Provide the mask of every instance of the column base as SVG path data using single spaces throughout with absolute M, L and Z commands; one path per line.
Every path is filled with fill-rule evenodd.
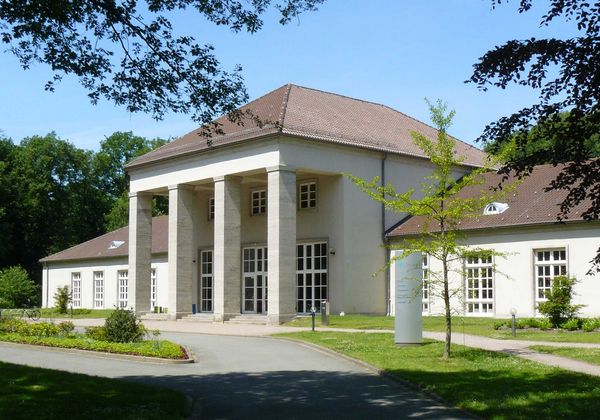
M 215 312 L 214 317 L 214 322 L 217 323 L 222 323 L 236 317 L 241 315 L 241 313 L 236 313 L 216 314 Z
M 293 319 L 298 315 L 294 313 L 295 314 L 268 314 L 267 317 L 267 325 L 279 325 L 292 320 Z

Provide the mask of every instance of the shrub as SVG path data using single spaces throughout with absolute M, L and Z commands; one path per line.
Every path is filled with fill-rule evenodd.
M 143 325 L 132 310 L 118 308 L 105 320 L 106 337 L 108 341 L 123 343 L 140 341 L 144 336 L 146 331 Z
M 67 313 L 68 306 L 71 301 L 71 294 L 69 288 L 70 287 L 66 285 L 61 287 L 58 287 L 53 297 L 55 301 L 55 307 L 58 313 L 63 314 Z
M 104 326 L 93 326 L 91 327 L 86 327 L 85 330 L 85 335 L 89 338 L 93 340 L 100 341 L 107 341 L 107 339 L 106 330 Z
M 60 336 L 69 336 L 69 334 L 73 332 L 75 327 L 72 321 L 66 321 L 58 324 L 59 332 Z
M 0 332 L 5 333 L 16 333 L 22 325 L 27 325 L 26 321 L 16 318 L 6 317 L 0 319 Z
M 19 266 L 13 266 L 0 271 L 0 308 L 18 308 L 33 305 L 37 303 L 38 293 L 38 287 L 30 278 L 26 270 Z
M 21 335 L 25 336 L 46 337 L 55 337 L 59 335 L 60 330 L 58 326 L 54 324 L 45 322 L 35 323 L 30 324 L 25 322 L 18 327 L 16 332 Z
M 571 331 L 574 331 L 579 329 L 580 325 L 580 320 L 574 318 L 566 321 L 561 325 L 561 328 Z
M 511 326 L 512 325 L 510 320 L 498 320 L 500 321 L 495 321 L 493 325 L 494 330 L 498 330 L 504 328 L 510 328 Z
M 553 327 L 557 327 L 569 320 L 574 319 L 582 305 L 574 305 L 571 303 L 574 292 L 573 287 L 577 281 L 575 278 L 571 278 L 564 276 L 556 276 L 553 281 L 552 289 L 547 296 L 547 301 L 539 304 L 538 307 L 539 312 L 547 317 L 550 321 Z
M 593 318 L 589 319 L 585 319 L 582 321 L 582 325 L 581 327 L 583 331 L 588 332 L 592 332 L 600 328 L 600 318 Z

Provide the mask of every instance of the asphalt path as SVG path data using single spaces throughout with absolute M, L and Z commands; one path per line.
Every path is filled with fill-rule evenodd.
M 449 407 L 425 394 L 374 374 L 370 369 L 346 359 L 296 343 L 271 338 L 221 336 L 186 333 L 164 333 L 160 336 L 189 347 L 197 356 L 197 364 L 154 364 L 39 349 L 22 348 L 0 342 L 0 361 L 134 381 L 183 391 L 194 399 L 193 418 L 232 419 L 276 418 L 281 419 L 373 419 L 417 417 L 422 418 L 466 418 L 465 413 Z

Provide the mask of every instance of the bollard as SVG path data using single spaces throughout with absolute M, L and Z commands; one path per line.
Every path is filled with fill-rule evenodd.
M 329 325 L 329 311 L 328 302 L 327 300 L 323 300 L 321 304 L 321 323 L 324 327 Z
M 311 311 L 312 325 L 312 332 L 315 332 L 315 323 L 316 311 L 316 307 L 312 306 L 314 307 L 311 307 Z
M 192 314 L 196 314 L 197 312 L 197 307 L 195 303 L 193 303 L 192 306 Z

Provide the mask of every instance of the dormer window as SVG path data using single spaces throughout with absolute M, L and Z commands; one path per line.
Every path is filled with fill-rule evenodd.
M 483 211 L 484 216 L 485 215 L 490 215 L 503 213 L 505 211 L 509 208 L 509 205 L 506 203 L 493 202 L 487 205 L 486 205 Z
M 109 246 L 109 249 L 116 249 L 118 248 L 125 243 L 125 241 L 119 240 L 114 240 L 113 242 L 112 240 Z

